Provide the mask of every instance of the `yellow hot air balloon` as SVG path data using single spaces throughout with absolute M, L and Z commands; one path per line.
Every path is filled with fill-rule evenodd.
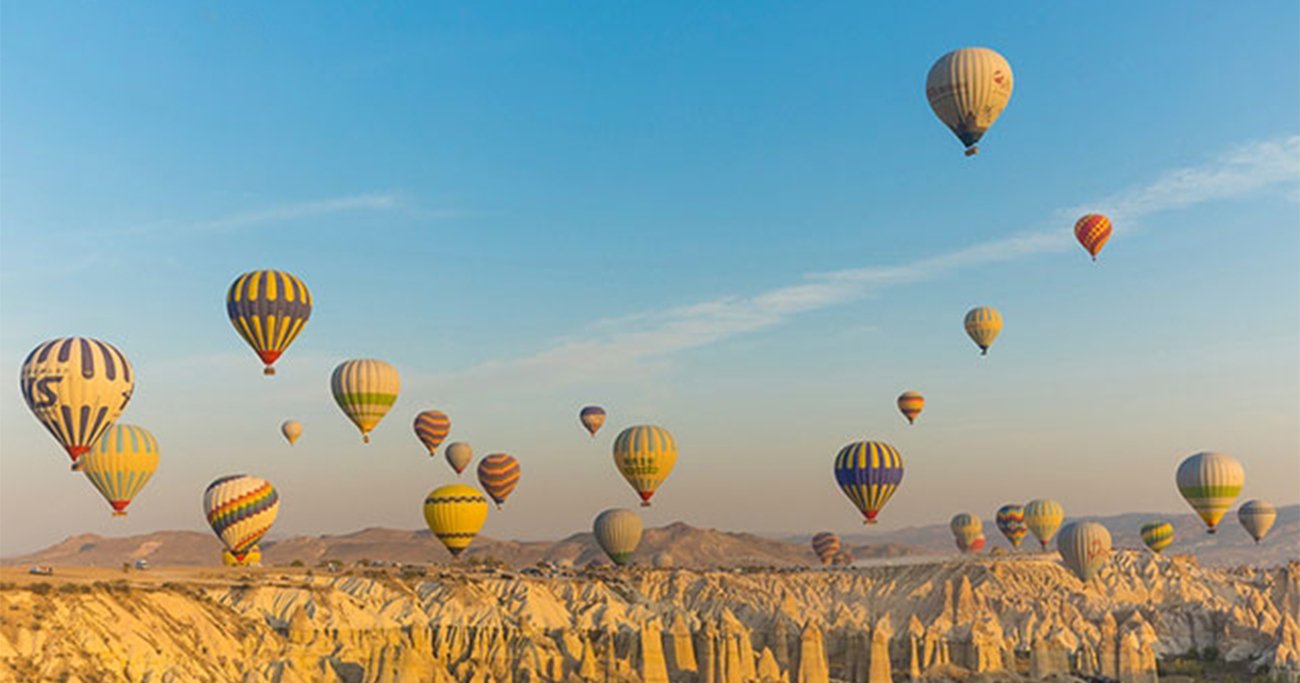
M 1039 499 L 1029 502 L 1024 509 L 1024 516 L 1026 525 L 1039 541 L 1043 549 L 1047 549 L 1049 543 L 1064 519 L 1063 507 L 1056 501 L 1048 499 Z
M 235 555 L 228 550 L 223 549 L 222 554 L 222 560 L 224 565 L 228 567 L 260 567 L 262 563 L 262 554 L 259 546 L 253 546 L 241 559 L 237 559 Z
M 649 507 L 650 499 L 672 470 L 676 462 L 678 451 L 674 438 L 666 429 L 653 425 L 637 425 L 623 430 L 616 438 L 613 447 L 613 456 L 616 467 L 641 498 L 643 507 Z
M 385 361 L 374 359 L 357 359 L 345 361 L 335 368 L 331 380 L 331 388 L 336 402 L 343 411 L 356 425 L 362 434 L 364 443 L 369 443 L 369 434 L 388 412 L 396 401 L 400 387 L 400 378 L 396 369 Z
M 1220 521 L 1238 496 L 1244 484 L 1244 469 L 1237 459 L 1227 453 L 1203 452 L 1190 456 L 1181 463 L 1176 473 L 1176 484 L 1181 494 L 1207 525 L 1207 533 L 1214 534 Z
M 303 426 L 298 420 L 287 420 L 281 424 L 281 431 L 283 435 L 290 444 L 294 445 L 301 435 L 303 431 Z
M 486 497 L 476 489 L 462 484 L 449 484 L 431 491 L 424 500 L 423 511 L 426 522 L 430 529 L 454 557 L 459 556 L 472 542 L 483 526 L 488 515 L 488 503 Z
M 114 516 L 125 516 L 127 506 L 149 480 L 157 467 L 160 453 L 156 439 L 151 433 L 140 427 L 122 424 L 116 424 L 99 439 L 92 450 L 81 458 L 82 470 L 90 482 L 104 497 L 112 507 Z
M 978 153 L 977 143 L 998 118 L 1011 99 L 1014 82 L 1012 71 L 1006 59 L 991 49 L 976 47 L 958 49 L 944 55 L 935 62 L 927 77 L 926 96 L 935 115 L 966 145 L 965 155 L 970 156 Z
M 982 351 L 982 355 L 987 355 L 988 350 L 1002 329 L 1003 322 L 1000 313 L 992 307 L 978 307 L 969 311 L 965 316 L 964 325 L 967 333 Z
M 983 532 L 982 521 L 978 516 L 968 513 L 959 513 L 950 520 L 950 528 L 959 547 L 965 550 L 973 549 L 975 540 L 984 536 Z
M 20 373 L 20 389 L 29 409 L 63 447 L 73 461 L 73 470 L 79 469 L 77 459 L 87 452 L 120 415 L 130 399 L 134 388 L 134 375 L 131 365 L 122 353 L 112 345 L 95 339 L 79 337 L 68 337 L 47 341 L 39 345 L 26 357 Z

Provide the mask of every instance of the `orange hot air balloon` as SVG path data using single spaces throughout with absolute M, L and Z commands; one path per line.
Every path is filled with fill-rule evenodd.
M 1112 232 L 1112 224 L 1109 218 L 1101 214 L 1087 214 L 1077 221 L 1074 228 L 1075 235 L 1080 244 L 1089 252 L 1095 262 L 1099 253 L 1110 237 Z
M 923 395 L 915 391 L 906 391 L 898 397 L 897 404 L 900 411 L 906 418 L 910 424 L 914 424 L 914 420 L 922 412 L 925 402 Z

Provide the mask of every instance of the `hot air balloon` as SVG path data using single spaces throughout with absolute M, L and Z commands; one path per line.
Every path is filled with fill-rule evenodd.
M 919 392 L 913 391 L 906 391 L 898 397 L 897 404 L 900 411 L 906 417 L 910 424 L 914 424 L 914 420 L 922 411 L 924 407 L 925 401 L 924 397 Z
M 823 531 L 813 536 L 811 543 L 813 550 L 823 565 L 829 565 L 841 549 L 841 540 L 835 533 Z
M 335 368 L 331 380 L 331 388 L 337 404 L 362 433 L 364 443 L 369 443 L 369 433 L 384 417 L 397 399 L 400 387 L 400 378 L 396 369 L 385 361 L 374 359 L 358 359 L 345 361 Z
M 999 312 L 991 307 L 977 307 L 969 311 L 966 315 L 964 321 L 966 332 L 982 351 L 982 355 L 987 355 L 988 350 L 1002 329 L 1002 318 Z
M 263 362 L 265 375 L 275 375 L 273 365 L 299 334 L 310 316 L 312 305 L 311 295 L 304 283 L 296 277 L 286 272 L 271 270 L 260 270 L 241 274 L 229 288 L 226 302 L 228 315 L 237 332 L 250 346 Z
M 1276 510 L 1271 503 L 1261 500 L 1249 500 L 1238 509 L 1238 518 L 1240 523 L 1254 539 L 1257 544 L 1265 537 L 1275 522 L 1277 515 Z
M 257 477 L 246 475 L 231 475 L 214 480 L 205 490 L 203 501 L 206 518 L 216 534 L 235 558 L 242 562 L 250 551 L 270 529 L 277 516 L 280 501 L 278 494 L 269 482 Z
M 990 49 L 977 47 L 957 49 L 939 58 L 931 68 L 926 82 L 926 96 L 935 114 L 959 139 L 966 148 L 966 157 L 979 153 L 977 143 L 997 119 L 1010 100 L 1013 88 L 1013 75 L 1009 64 L 1000 54 Z
M 616 467 L 641 498 L 643 507 L 649 507 L 650 499 L 672 470 L 677 458 L 677 448 L 674 438 L 668 430 L 654 425 L 637 425 L 624 430 L 616 437 L 612 451 Z
M 473 450 L 469 443 L 462 442 L 453 442 L 444 449 L 444 456 L 449 465 L 455 470 L 457 474 L 461 474 L 473 459 Z
M 1175 535 L 1174 525 L 1166 521 L 1153 521 L 1145 524 L 1140 528 L 1140 535 L 1145 545 L 1154 553 L 1158 554 L 1173 542 Z
M 879 511 L 888 501 L 900 484 L 903 476 L 903 462 L 900 453 L 893 447 L 882 442 L 870 441 L 859 441 L 847 445 L 840 450 L 835 460 L 834 471 L 837 484 L 864 516 L 864 524 L 874 524 Z
M 1049 543 L 1064 519 L 1064 512 L 1062 506 L 1054 500 L 1046 499 L 1038 499 L 1032 501 L 1025 506 L 1024 513 L 1026 525 L 1039 541 L 1043 549 L 1047 549 Z
M 670 554 L 665 551 L 660 552 L 655 554 L 652 559 L 652 563 L 655 568 L 662 569 L 668 569 L 673 567 L 675 563 L 674 559 L 671 554 Z
M 303 426 L 298 420 L 287 420 L 281 424 L 281 432 L 292 447 L 300 437 L 303 431 Z
M 1025 520 L 1025 510 L 1021 505 L 1007 504 L 997 510 L 995 520 L 999 530 L 1014 548 L 1018 548 L 1028 529 Z
M 427 449 L 430 457 L 434 456 L 437 449 L 449 432 L 451 425 L 450 419 L 445 413 L 435 410 L 427 410 L 418 414 L 414 421 L 414 430 L 417 437 Z
M 1061 556 L 1065 565 L 1082 581 L 1088 581 L 1096 575 L 1109 557 L 1112 547 L 1110 534 L 1104 526 L 1095 522 L 1072 522 L 1061 529 L 1057 539 L 1057 549 Z
M 620 566 L 626 565 L 631 556 L 635 551 L 641 539 L 643 527 L 641 519 L 637 513 L 631 510 L 619 508 L 606 510 L 596 517 L 593 524 L 594 535 L 598 543 L 613 562 Z
M 1087 250 L 1095 263 L 1099 253 L 1110 237 L 1112 232 L 1112 224 L 1109 218 L 1100 214 L 1088 214 L 1078 219 L 1074 227 L 1075 235 L 1080 244 Z
M 520 467 L 517 459 L 510 455 L 503 453 L 495 453 L 487 456 L 481 460 L 477 469 L 479 482 L 484 490 L 495 501 L 498 510 L 517 486 L 520 476 Z
M 130 363 L 118 349 L 108 343 L 89 338 L 67 337 L 44 342 L 31 351 L 23 363 L 20 374 L 20 388 L 27 405 L 36 417 L 63 447 L 73 461 L 73 470 L 79 469 L 77 462 L 109 428 L 120 415 L 130 399 L 134 388 L 134 375 Z
M 584 407 L 580 410 L 579 416 L 581 424 L 590 434 L 594 438 L 597 432 L 603 425 L 606 419 L 606 412 L 602 407 L 592 405 Z
M 446 547 L 453 557 L 459 556 L 470 544 L 480 531 L 488 515 L 488 504 L 486 498 L 477 489 L 461 484 L 450 484 L 435 489 L 426 496 L 423 507 L 424 517 L 430 529 Z
M 222 554 L 222 560 L 224 565 L 228 567 L 257 567 L 261 566 L 262 555 L 259 546 L 253 546 L 244 556 L 242 560 L 238 559 L 228 550 L 223 549 Z
M 149 480 L 157 467 L 160 453 L 156 439 L 151 433 L 140 427 L 117 423 L 100 438 L 92 449 L 81 458 L 82 470 L 92 484 L 104 497 L 112 507 L 114 516 L 125 516 L 127 506 Z
M 978 516 L 968 513 L 959 513 L 950 519 L 950 527 L 959 548 L 969 552 L 975 539 L 984 537 L 982 522 Z
M 1202 452 L 1190 456 L 1181 463 L 1176 474 L 1176 482 L 1181 494 L 1206 524 L 1208 534 L 1216 533 L 1218 524 L 1238 496 L 1244 483 L 1244 469 L 1238 460 L 1226 453 Z

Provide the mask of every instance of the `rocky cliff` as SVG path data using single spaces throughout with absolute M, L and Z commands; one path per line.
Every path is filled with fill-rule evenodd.
M 1221 659 L 1292 675 L 1300 666 L 1300 562 L 1271 570 L 1202 568 L 1190 559 L 1118 553 L 1100 577 L 1085 586 L 1047 556 L 889 566 L 829 571 L 713 571 L 667 570 L 604 571 L 538 576 L 435 570 L 422 577 L 372 570 L 359 575 L 288 573 L 281 569 L 155 571 L 125 574 L 92 569 L 57 577 L 29 577 L 7 569 L 0 595 L 0 680 L 147 681 L 617 681 L 715 683 L 756 681 L 884 683 L 892 679 L 958 679 L 974 674 L 1041 679 L 1063 674 L 1109 677 L 1127 683 L 1154 683 L 1159 658 L 1215 651 Z

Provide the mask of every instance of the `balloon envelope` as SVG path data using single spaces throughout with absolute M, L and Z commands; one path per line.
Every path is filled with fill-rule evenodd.
M 631 510 L 620 508 L 605 510 L 596 517 L 593 523 L 593 530 L 597 542 L 613 562 L 620 566 L 625 565 L 638 546 L 641 539 L 643 527 L 641 519 L 637 513 Z
M 916 418 L 923 410 L 925 403 L 925 399 L 919 392 L 913 391 L 906 391 L 898 397 L 897 404 L 900 411 L 908 420 L 909 424 L 913 424 Z
M 124 516 L 128 505 L 150 479 L 158 465 L 160 452 L 156 439 L 148 430 L 132 425 L 116 424 L 100 438 L 92 449 L 81 458 L 82 470 L 92 484 L 109 503 L 115 516 Z
M 331 389 L 336 402 L 348 418 L 358 427 L 365 443 L 369 443 L 369 434 L 388 412 L 397 399 L 400 388 L 400 378 L 396 369 L 385 361 L 374 359 L 356 359 L 345 361 L 335 368 L 331 378 Z
M 829 565 L 841 549 L 841 539 L 835 534 L 831 532 L 820 532 L 813 536 L 811 543 L 813 550 L 823 565 Z
M 211 527 L 235 558 L 242 561 L 246 555 L 270 529 L 277 516 L 280 503 L 278 493 L 270 483 L 260 478 L 247 475 L 232 475 L 217 479 L 206 488 L 203 499 L 205 515 Z
M 450 418 L 443 412 L 436 410 L 426 410 L 416 416 L 413 427 L 417 437 L 426 448 L 430 457 L 434 456 L 437 449 L 449 433 L 451 426 Z
M 1080 580 L 1087 581 L 1096 576 L 1109 557 L 1111 550 L 1111 536 L 1105 527 L 1095 522 L 1072 522 L 1061 529 L 1057 539 L 1057 548 L 1061 555 L 1064 563 Z
M 1013 75 L 1009 63 L 999 54 L 991 49 L 976 47 L 955 50 L 940 57 L 931 68 L 926 81 L 926 95 L 932 109 L 936 115 L 958 138 L 967 147 L 966 154 L 970 156 L 978 152 L 976 144 L 997 119 L 1009 102 L 1013 88 Z
M 675 440 L 669 431 L 656 425 L 636 425 L 623 430 L 616 438 L 612 448 L 614 462 L 619 471 L 641 498 L 643 507 L 647 507 L 651 498 L 675 466 L 678 452 Z
M 1275 522 L 1277 515 L 1276 509 L 1271 503 L 1261 500 L 1251 500 L 1243 504 L 1238 510 L 1238 520 L 1257 543 L 1265 537 Z
M 593 438 L 606 421 L 606 412 L 602 407 L 593 405 L 582 408 L 579 415 L 580 421 L 583 426 Z
M 982 522 L 978 516 L 968 513 L 959 513 L 950 520 L 950 528 L 960 548 L 969 548 L 977 538 L 984 538 Z
M 521 472 L 517 459 L 510 455 L 503 453 L 495 453 L 487 456 L 481 460 L 477 470 L 479 482 L 483 488 L 494 501 L 499 509 L 517 486 Z
M 291 445 L 295 444 L 300 437 L 303 431 L 303 426 L 298 420 L 287 420 L 281 424 L 281 430 L 282 434 Z
M 987 355 L 988 350 L 1000 332 L 1003 324 L 1001 315 L 997 310 L 991 307 L 977 307 L 967 313 L 964 320 L 964 325 L 968 335 L 982 351 L 982 355 Z
M 481 529 L 488 515 L 488 504 L 486 498 L 477 489 L 461 484 L 451 484 L 432 490 L 424 499 L 423 512 L 427 525 L 453 556 L 458 556 L 470 545 Z
M 1158 554 L 1173 542 L 1175 535 L 1174 525 L 1166 521 L 1153 521 L 1143 525 L 1140 530 L 1141 537 L 1145 545 L 1152 551 Z
M 444 449 L 444 456 L 449 465 L 455 470 L 457 474 L 461 474 L 473 459 L 473 450 L 470 444 L 463 442 L 453 442 Z
M 226 302 L 228 315 L 234 328 L 264 363 L 264 374 L 273 375 L 275 362 L 301 332 L 310 316 L 312 305 L 311 295 L 303 282 L 287 272 L 272 270 L 260 270 L 241 274 L 229 287 Z
M 1186 458 L 1180 465 L 1176 473 L 1176 482 L 1181 494 L 1206 524 L 1208 533 L 1215 533 L 1219 523 L 1240 493 L 1244 483 L 1244 469 L 1237 459 L 1224 453 L 1202 452 Z
M 44 342 L 31 351 L 23 363 L 20 373 L 20 389 L 29 409 L 65 450 L 78 470 L 77 460 L 91 448 L 121 414 L 131 397 L 134 389 L 134 374 L 130 363 L 115 346 L 95 339 L 80 337 L 65 337 Z
M 1029 532 L 1025 520 L 1025 511 L 1022 506 L 1014 504 L 1008 504 L 999 508 L 995 518 L 996 526 L 1013 547 L 1018 548 L 1023 538 Z
M 1047 548 L 1054 535 L 1064 519 L 1064 512 L 1062 507 L 1058 502 L 1048 499 L 1038 499 L 1032 501 L 1025 506 L 1025 521 L 1028 528 L 1040 542 L 1043 549 Z
M 847 445 L 840 450 L 835 459 L 834 472 L 837 484 L 864 516 L 864 524 L 875 523 L 876 516 L 901 484 L 904 469 L 901 454 L 893 447 L 886 443 L 873 441 L 859 441 Z
M 1074 229 L 1076 238 L 1095 262 L 1099 253 L 1110 237 L 1112 232 L 1112 224 L 1109 218 L 1100 214 L 1088 214 L 1077 220 Z

